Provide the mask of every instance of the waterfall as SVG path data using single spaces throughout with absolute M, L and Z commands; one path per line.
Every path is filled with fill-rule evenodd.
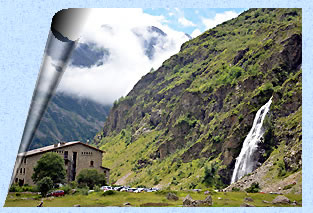
M 239 155 L 236 159 L 235 169 L 234 169 L 231 181 L 231 183 L 235 182 L 242 177 L 247 174 L 250 173 L 255 170 L 257 166 L 257 162 L 255 158 L 254 160 L 254 155 L 257 149 L 259 143 L 264 133 L 264 129 L 262 127 L 264 119 L 266 115 L 269 110 L 272 100 L 272 96 L 269 101 L 258 110 L 254 119 L 252 127 L 244 141 L 241 151 Z

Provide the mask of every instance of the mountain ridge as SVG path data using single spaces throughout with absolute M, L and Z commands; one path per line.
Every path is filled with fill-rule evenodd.
M 149 73 L 141 78 L 125 98 L 119 100 L 113 106 L 102 131 L 97 134 L 93 143 L 106 151 L 103 163 L 111 168 L 113 180 L 117 180 L 127 174 L 126 182 L 135 185 L 141 184 L 174 188 L 197 188 L 210 187 L 221 188 L 229 185 L 236 158 L 239 154 L 243 142 L 250 129 L 256 112 L 263 105 L 273 96 L 273 102 L 266 123 L 266 131 L 264 135 L 264 141 L 259 148 L 258 163 L 262 165 L 270 159 L 278 161 L 272 164 L 274 179 L 278 181 L 301 169 L 301 150 L 302 134 L 301 130 L 302 56 L 301 9 L 251 9 L 244 12 L 234 19 L 227 21 L 191 40 L 183 44 L 179 53 L 166 60 L 158 70 Z

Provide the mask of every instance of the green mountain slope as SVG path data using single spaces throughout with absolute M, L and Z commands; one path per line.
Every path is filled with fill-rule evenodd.
M 270 112 L 266 119 L 264 140 L 259 149 L 258 162 L 262 166 L 271 159 L 277 161 L 271 168 L 275 180 L 281 180 L 292 174 L 301 170 L 301 144 L 302 140 L 301 121 L 302 87 L 301 83 L 302 43 L 301 9 L 250 9 L 236 18 L 222 24 L 183 44 L 179 53 L 166 60 L 159 69 L 142 77 L 129 94 L 115 103 L 105 123 L 103 130 L 96 135 L 94 143 L 106 152 L 103 164 L 111 169 L 111 179 L 119 184 L 140 185 L 163 187 L 170 187 L 174 189 L 199 188 L 208 187 L 221 188 L 229 185 L 236 158 L 239 154 L 244 140 L 252 126 L 254 117 L 259 108 L 273 96 Z

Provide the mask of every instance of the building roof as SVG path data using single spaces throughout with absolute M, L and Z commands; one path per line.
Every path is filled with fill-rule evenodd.
M 38 154 L 43 153 L 49 151 L 55 150 L 66 147 L 72 146 L 78 144 L 80 144 L 88 147 L 101 152 L 103 153 L 104 151 L 89 145 L 81 142 L 79 141 L 73 141 L 71 142 L 62 142 L 57 144 L 51 145 L 36 149 L 32 150 L 26 152 L 18 153 L 18 156 L 29 156 Z

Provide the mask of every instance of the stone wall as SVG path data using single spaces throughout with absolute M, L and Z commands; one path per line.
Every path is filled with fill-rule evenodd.
M 71 181 L 70 175 L 71 173 L 71 167 L 73 160 L 73 153 L 75 152 L 77 153 L 76 164 L 76 174 L 75 179 L 82 169 L 96 169 L 100 172 L 106 174 L 107 182 L 108 184 L 109 180 L 109 170 L 102 167 L 102 152 L 82 144 L 78 143 L 70 146 L 63 146 L 65 147 L 60 146 L 59 148 L 49 151 L 48 152 L 54 152 L 58 154 L 63 158 L 65 151 L 68 151 L 67 163 L 65 163 L 65 167 L 67 174 L 66 180 Z M 33 169 L 37 162 L 42 156 L 43 154 L 48 153 L 46 152 L 42 152 L 34 155 L 26 156 L 26 163 L 23 159 L 14 179 L 14 183 L 18 183 L 20 180 L 24 180 L 24 184 L 35 185 L 31 178 L 33 173 Z

